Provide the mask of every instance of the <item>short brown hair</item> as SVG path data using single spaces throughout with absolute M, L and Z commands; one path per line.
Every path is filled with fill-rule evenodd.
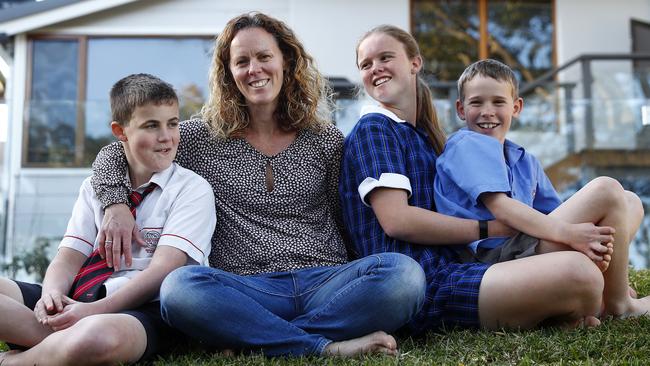
M 121 79 L 114 84 L 110 92 L 110 100 L 112 119 L 122 126 L 128 125 L 135 109 L 148 103 L 152 103 L 159 105 L 164 103 L 171 104 L 178 101 L 178 97 L 172 86 L 168 83 L 152 75 L 143 73 L 132 74 Z
M 510 67 L 503 63 L 493 59 L 485 59 L 473 63 L 466 68 L 461 75 L 457 83 L 458 93 L 460 101 L 464 102 L 464 85 L 478 75 L 485 77 L 489 77 L 501 82 L 507 82 L 511 87 L 513 99 L 518 98 L 518 81 L 513 71 Z
M 292 30 L 283 22 L 262 13 L 253 12 L 239 15 L 228 22 L 216 40 L 209 80 L 209 96 L 201 111 L 201 116 L 213 129 L 217 136 L 224 138 L 238 136 L 248 125 L 250 116 L 243 96 L 236 85 L 229 67 L 231 43 L 239 31 L 249 28 L 261 28 L 272 35 L 282 53 L 286 66 L 275 116 L 283 130 L 299 130 L 305 128 L 320 130 L 330 122 L 333 105 L 331 89 L 315 66 L 313 58 L 308 54 Z

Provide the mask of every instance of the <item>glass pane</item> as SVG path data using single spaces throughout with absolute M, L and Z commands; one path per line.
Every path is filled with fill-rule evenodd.
M 69 165 L 74 164 L 75 149 L 75 132 L 77 120 L 78 70 L 78 43 L 73 40 L 34 40 L 33 47 L 31 93 L 28 109 L 28 132 L 27 163 L 49 163 L 53 165 Z
M 521 82 L 529 82 L 553 68 L 552 56 L 553 38 L 552 4 L 550 0 L 523 1 L 503 0 L 488 0 L 488 9 L 489 57 L 499 60 L 509 65 L 518 75 Z
M 187 119 L 193 114 L 198 113 L 206 97 L 207 91 L 207 82 L 212 52 L 213 40 L 208 39 L 158 38 L 99 38 L 88 40 L 88 67 L 86 113 L 86 133 L 84 157 L 84 164 L 90 165 L 101 147 L 114 140 L 110 132 L 109 125 L 111 120 L 109 99 L 108 97 L 111 86 L 122 77 L 135 73 L 147 73 L 157 76 L 173 85 L 178 93 L 180 101 L 181 119 Z
M 434 79 L 446 81 L 456 81 L 466 66 L 478 59 L 479 39 L 480 38 L 477 0 L 454 0 L 436 1 L 414 0 L 413 5 L 412 16 L 413 34 L 419 44 L 425 63 L 425 70 L 433 75 Z

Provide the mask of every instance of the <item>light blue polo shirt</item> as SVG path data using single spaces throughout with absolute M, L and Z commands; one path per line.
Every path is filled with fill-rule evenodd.
M 494 217 L 478 198 L 482 193 L 493 192 L 501 192 L 545 214 L 549 213 L 559 206 L 562 202 L 536 157 L 529 154 L 520 146 L 508 140 L 502 145 L 497 139 L 462 128 L 449 138 L 443 152 L 436 162 L 437 173 L 434 184 L 435 200 L 438 212 L 456 217 L 480 220 L 493 220 Z M 493 248 L 503 244 L 508 238 L 500 237 L 475 241 L 469 245 L 475 251 L 477 247 Z

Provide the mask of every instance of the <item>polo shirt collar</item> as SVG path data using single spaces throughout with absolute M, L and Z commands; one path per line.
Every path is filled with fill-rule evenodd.
M 523 157 L 525 152 L 524 148 L 517 144 L 505 138 L 504 145 L 504 151 L 509 162 L 514 163 L 518 161 Z
M 365 115 L 373 113 L 381 114 L 385 116 L 398 123 L 406 123 L 406 121 L 400 118 L 395 114 L 389 110 L 380 106 L 376 105 L 364 105 L 361 110 L 360 115 L 362 117 Z
M 154 173 L 148 182 L 136 188 L 135 190 L 142 190 L 152 183 L 156 184 L 156 185 L 162 189 L 167 185 L 172 175 L 176 168 L 176 164 L 172 163 L 169 167 L 162 171 Z M 126 177 L 126 181 L 130 182 L 129 174 L 127 169 Z

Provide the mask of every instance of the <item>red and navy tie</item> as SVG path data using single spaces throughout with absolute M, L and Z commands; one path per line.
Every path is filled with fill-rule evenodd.
M 69 292 L 69 296 L 78 301 L 83 302 L 91 302 L 100 298 L 100 291 L 103 284 L 114 272 L 113 268 L 108 267 L 106 260 L 100 257 L 98 249 L 95 249 L 84 263 L 75 277 L 73 283 Z M 155 189 L 156 185 L 152 183 L 144 190 L 142 194 L 134 190 L 129 196 L 130 210 L 134 218 L 136 217 L 136 207 L 143 201 L 145 197 Z

